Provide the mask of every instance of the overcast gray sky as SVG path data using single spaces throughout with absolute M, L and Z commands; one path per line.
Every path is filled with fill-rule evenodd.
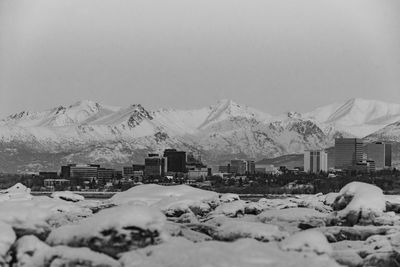
M 0 0 L 0 117 L 23 110 L 40 110 L 59 105 L 67 105 L 81 99 L 89 99 L 112 105 L 123 106 L 139 102 L 150 109 L 165 107 L 188 108 L 214 104 L 217 99 L 228 98 L 273 114 L 294 110 L 303 112 L 328 103 L 359 97 L 400 103 L 400 0 L 181 0 L 145 0 L 141 1 L 99 0 Z

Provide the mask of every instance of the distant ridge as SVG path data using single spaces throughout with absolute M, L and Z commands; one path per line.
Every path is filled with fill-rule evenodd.
M 283 155 L 300 154 L 306 149 L 323 149 L 333 145 L 334 137 L 363 137 L 368 136 L 366 140 L 376 140 L 382 138 L 389 141 L 399 141 L 400 105 L 371 100 L 355 99 L 318 108 L 313 111 L 303 114 L 293 111 L 286 114 L 276 116 L 224 99 L 211 106 L 191 110 L 163 109 L 151 111 L 139 104 L 133 104 L 127 107 L 112 107 L 88 100 L 80 101 L 66 107 L 60 106 L 40 112 L 23 111 L 0 120 L 0 171 L 19 171 L 56 170 L 60 164 L 75 162 L 95 162 L 110 166 L 120 166 L 134 162 L 141 162 L 148 151 L 159 151 L 172 147 L 200 154 L 207 164 L 221 164 L 232 156 L 252 159 L 275 158 Z

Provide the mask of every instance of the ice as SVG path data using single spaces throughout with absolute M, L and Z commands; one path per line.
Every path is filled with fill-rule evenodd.
M 359 223 L 361 219 L 367 222 L 373 220 L 373 217 L 380 214 L 384 212 L 386 208 L 386 200 L 382 190 L 378 187 L 373 185 L 360 182 L 351 182 L 341 189 L 338 196 L 335 201 L 333 205 L 335 209 L 339 209 L 338 216 L 345 218 L 348 224 L 353 225 Z
M 51 247 L 44 243 L 34 236 L 24 236 L 17 241 L 15 247 L 16 253 L 15 257 L 17 262 L 14 266 L 19 267 L 42 267 L 47 266 L 51 267 L 62 266 L 76 266 L 107 267 L 120 267 L 121 265 L 119 262 L 106 255 L 100 253 L 94 252 L 87 248 L 73 248 L 65 246 L 59 246 Z
M 318 254 L 328 254 L 328 255 L 332 254 L 332 248 L 328 242 L 326 238 L 321 232 L 314 230 L 307 230 L 296 233 L 282 241 L 280 245 L 282 249 L 290 251 L 291 250 L 301 252 L 305 252 L 309 251 L 314 252 Z
M 11 201 L 28 200 L 32 199 L 32 195 L 30 193 L 31 190 L 22 184 L 18 183 L 13 186 L 7 189 L 3 190 L 0 191 L 0 202 L 3 201 Z
M 13 226 L 19 236 L 25 234 L 34 234 L 40 236 L 45 236 L 51 230 L 51 226 L 53 225 L 57 226 L 89 216 L 92 214 L 91 210 L 86 208 L 77 206 L 72 203 L 56 199 L 45 197 L 35 197 L 31 200 L 9 201 L 0 202 L 0 220 Z
M 85 198 L 82 196 L 78 194 L 76 194 L 70 191 L 57 191 L 51 194 L 52 199 L 53 198 L 57 198 L 62 200 L 74 202 L 83 201 Z
M 99 212 L 88 218 L 82 220 L 78 223 L 70 225 L 65 225 L 53 230 L 48 237 L 46 242 L 52 245 L 66 245 L 76 247 L 88 247 L 95 251 L 102 252 L 109 255 L 114 256 L 121 252 L 154 244 L 161 242 L 168 236 L 164 229 L 166 218 L 159 210 L 146 207 L 127 204 L 120 206 L 106 209 Z
M 245 202 L 241 200 L 231 202 L 223 203 L 216 208 L 212 213 L 212 215 L 220 215 L 222 214 L 229 217 L 235 217 L 245 214 L 245 207 L 246 203 Z
M 240 199 L 239 195 L 230 193 L 225 193 L 220 196 L 220 201 L 224 203 L 228 202 L 232 202 L 237 200 L 241 200 Z
M 241 239 L 231 243 L 214 241 L 194 243 L 182 238 L 174 238 L 167 242 L 156 246 L 152 246 L 123 254 L 120 260 L 124 267 L 196 267 L 200 266 L 225 267 L 279 267 L 296 267 L 300 266 L 315 267 L 336 267 L 340 266 L 336 262 L 326 255 L 306 255 L 296 252 L 287 252 L 280 250 L 276 244 L 270 243 L 264 243 L 251 239 Z
M 223 217 L 215 218 L 216 221 L 214 222 L 217 226 L 217 230 L 213 233 L 213 237 L 218 240 L 225 241 L 231 241 L 236 240 L 242 238 L 252 238 L 261 241 L 265 242 L 274 241 L 279 241 L 289 235 L 278 227 L 279 226 L 257 222 L 253 222 Z
M 16 239 L 16 235 L 11 226 L 7 224 L 0 221 L 0 258 L 4 258 L 12 245 L 15 241 Z
M 156 208 L 160 209 L 168 215 L 178 217 L 184 213 L 191 211 L 200 215 L 204 214 L 210 211 L 212 207 L 219 203 L 219 195 L 215 192 L 198 189 L 186 185 L 164 186 L 153 184 L 146 184 L 144 185 L 136 186 L 124 192 L 118 193 L 111 198 L 110 202 L 116 205 L 127 203 L 134 203 Z

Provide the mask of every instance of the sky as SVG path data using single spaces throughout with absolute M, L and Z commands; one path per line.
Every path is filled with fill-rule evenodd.
M 396 0 L 144 0 L 0 0 L 0 118 L 24 110 L 41 110 L 61 105 L 69 105 L 79 100 L 87 99 L 114 106 L 125 106 L 139 103 L 149 109 L 169 107 L 188 109 L 214 104 L 219 99 L 231 99 L 238 103 L 250 106 L 272 114 L 279 114 L 290 110 L 304 112 L 326 104 L 343 101 L 355 97 L 400 103 L 400 1 Z

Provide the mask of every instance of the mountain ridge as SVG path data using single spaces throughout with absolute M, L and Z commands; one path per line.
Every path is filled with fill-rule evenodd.
M 67 107 L 61 106 L 39 112 L 23 111 L 0 120 L 0 171 L 22 171 L 54 168 L 61 164 L 75 162 L 96 162 L 104 164 L 128 164 L 134 161 L 141 161 L 147 152 L 152 151 L 160 152 L 164 149 L 173 147 L 200 154 L 207 163 L 218 163 L 233 156 L 257 159 L 300 153 L 305 149 L 314 149 L 331 147 L 335 137 L 361 137 L 360 132 L 372 137 L 376 133 L 397 122 L 391 122 L 400 116 L 400 104 L 391 104 L 373 100 L 355 99 L 318 108 L 308 113 L 289 112 L 284 115 L 274 116 L 250 107 L 225 99 L 211 106 L 190 110 L 169 109 L 149 110 L 139 104 L 134 104 L 127 107 L 113 107 L 87 100 L 79 101 Z M 22 160 L 24 151 L 30 155 L 41 154 L 33 168 L 32 163 Z M 51 161 L 45 153 L 55 155 Z M 11 163 L 19 157 L 18 164 Z

